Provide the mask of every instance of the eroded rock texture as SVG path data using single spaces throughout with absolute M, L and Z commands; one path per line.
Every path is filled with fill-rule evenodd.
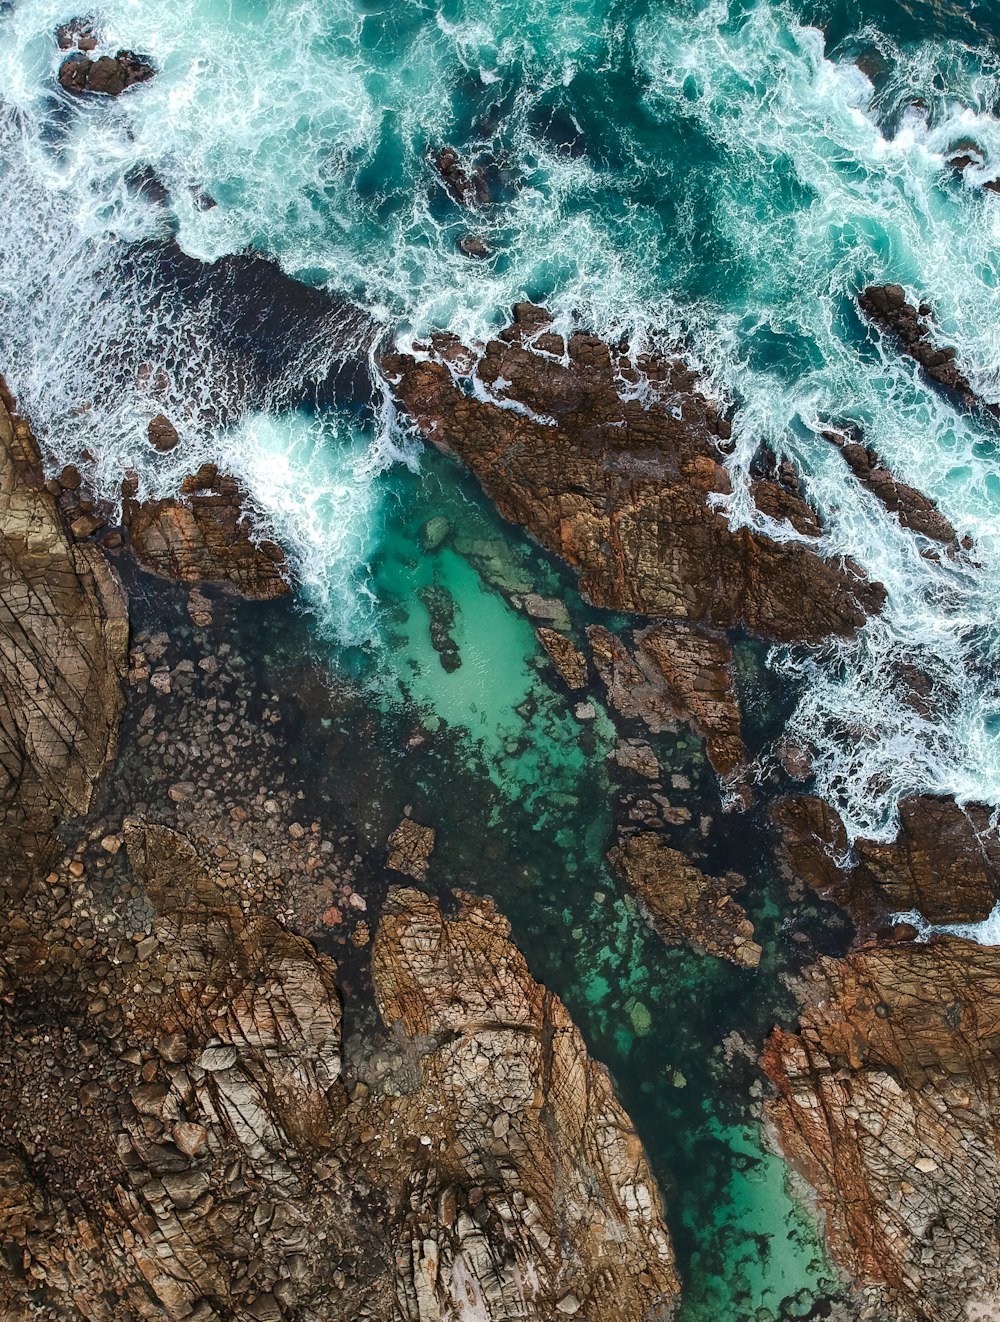
M 1000 1315 L 1000 1172 L 997 1155 L 1000 1138 L 1000 970 L 995 951 L 949 937 L 924 946 L 906 945 L 865 951 L 842 961 L 823 959 L 809 971 L 799 1032 L 773 1034 L 763 1060 L 778 1092 L 767 1108 L 783 1149 L 819 1195 L 833 1251 L 854 1279 L 869 1289 L 870 1318 L 949 1322 L 985 1321 Z
M 897 480 L 872 448 L 850 440 L 837 432 L 823 432 L 824 437 L 840 448 L 846 462 L 859 481 L 877 497 L 889 512 L 895 514 L 901 525 L 930 539 L 952 546 L 957 545 L 958 539 L 954 528 L 940 512 L 934 502 L 917 489 Z
M 86 812 L 97 780 L 113 756 L 124 702 L 123 685 L 128 637 L 126 601 L 120 583 L 96 547 L 69 541 L 54 498 L 44 487 L 39 454 L 26 422 L 13 416 L 0 389 L 0 879 L 41 863 L 51 848 L 51 832 L 57 820 Z
M 595 666 L 607 691 L 610 704 L 626 719 L 641 720 L 653 733 L 674 728 L 683 720 L 705 739 L 707 756 L 720 777 L 730 776 L 745 760 L 738 701 L 731 680 L 732 651 L 724 634 L 712 634 L 682 623 L 667 623 L 634 632 L 631 645 L 600 625 L 590 626 L 587 631 Z
M 771 814 L 781 834 L 781 849 L 789 872 L 849 909 L 863 923 L 878 922 L 891 912 L 917 910 L 933 923 L 980 921 L 988 916 L 1000 897 L 1000 838 L 990 824 L 990 810 L 982 805 L 959 806 L 952 800 L 923 795 L 900 802 L 900 829 L 893 843 L 859 840 L 849 854 L 846 832 L 836 810 L 816 797 L 802 796 L 776 803 Z
M 409 1181 L 421 1207 L 398 1228 L 398 1250 L 412 1254 L 412 1290 L 402 1315 L 444 1321 L 466 1296 L 472 1317 L 549 1319 L 562 1314 L 597 1319 L 654 1317 L 668 1306 L 678 1287 L 656 1189 L 631 1124 L 615 1097 L 606 1071 L 589 1061 L 581 1038 L 560 1001 L 531 979 L 522 956 L 509 942 L 509 927 L 489 901 L 461 894 L 458 916 L 447 918 L 433 900 L 411 889 L 390 895 L 374 946 L 372 972 L 382 1019 L 400 1024 L 409 1037 L 435 1044 L 423 1064 L 423 1089 L 397 1104 L 409 1132 L 440 1133 L 443 1116 L 449 1131 L 447 1141 L 432 1140 Z M 448 1210 L 449 1232 L 427 1241 L 435 1202 Z M 464 1192 L 471 1184 L 478 1191 L 472 1200 Z
M 284 554 L 274 542 L 255 540 L 244 510 L 244 495 L 235 479 L 219 474 L 214 464 L 207 464 L 182 484 L 182 497 L 141 502 L 130 496 L 124 500 L 123 517 L 135 554 L 142 565 L 155 574 L 186 582 L 226 582 L 246 597 L 271 600 L 290 591 Z
M 446 336 L 435 337 L 432 356 L 422 362 L 404 355 L 385 355 L 382 364 L 405 408 L 430 440 L 458 455 L 470 467 L 504 516 L 530 530 L 544 545 L 577 568 L 582 591 L 595 605 L 728 627 L 741 624 L 768 637 L 809 641 L 854 631 L 884 600 L 882 590 L 842 565 L 824 559 L 804 542 L 779 542 L 745 529 L 734 532 L 709 499 L 729 492 L 729 478 L 720 461 L 719 442 L 729 428 L 698 388 L 697 378 L 680 362 L 646 357 L 639 364 L 654 397 L 648 405 L 623 395 L 639 381 L 629 358 L 591 335 L 575 332 L 567 343 L 550 331 L 547 313 L 526 303 L 515 309 L 515 323 L 485 347 L 479 359 Z M 797 493 L 785 488 L 773 491 L 775 505 L 815 517 Z M 474 380 L 497 404 L 462 389 Z
M 132 819 L 124 829 L 135 935 L 118 938 L 102 917 L 99 891 L 68 892 L 61 875 L 36 884 L 22 915 L 0 913 L 0 1070 L 0 1189 L 0 1312 L 9 1319 L 170 1320 L 279 1322 L 283 1318 L 434 1322 L 466 1315 L 494 1322 L 575 1314 L 588 1320 L 666 1318 L 678 1285 L 658 1198 L 639 1144 L 602 1068 L 592 1064 L 561 1003 L 533 981 L 490 902 L 459 896 L 451 917 L 416 890 L 392 893 L 376 940 L 371 969 L 376 1001 L 391 1030 L 393 1069 L 375 1063 L 369 1040 L 344 1044 L 336 964 L 271 916 L 247 910 L 242 878 L 177 831 Z
M 763 950 L 753 939 L 754 929 L 745 912 L 731 894 L 745 885 L 744 879 L 733 872 L 721 877 L 709 876 L 693 865 L 683 853 L 671 847 L 658 834 L 647 832 L 626 837 L 608 854 L 612 865 L 647 906 L 656 929 L 669 944 L 686 942 L 695 948 L 748 968 L 756 968 Z
M 917 307 L 907 302 L 905 290 L 900 285 L 891 284 L 882 286 L 869 286 L 858 298 L 861 309 L 873 322 L 894 336 L 903 352 L 916 361 L 930 380 L 954 393 L 965 406 L 973 406 L 979 402 L 969 380 L 956 364 L 957 351 L 951 346 L 937 347 L 932 341 L 930 326 L 926 319 L 932 311 L 926 303 Z

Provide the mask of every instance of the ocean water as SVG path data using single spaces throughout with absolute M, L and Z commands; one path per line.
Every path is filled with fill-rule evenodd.
M 852 643 L 771 651 L 763 685 L 794 696 L 784 728 L 813 751 L 818 791 L 840 806 L 850 833 L 891 837 L 900 796 L 933 791 L 1000 805 L 1000 473 L 995 426 L 956 409 L 861 321 L 853 300 L 867 282 L 894 280 L 933 305 L 938 328 L 985 399 L 1000 402 L 1000 198 L 980 186 L 1000 173 L 1000 17 L 994 4 L 713 0 L 282 0 L 109 0 L 90 9 L 108 49 L 134 48 L 155 62 L 156 78 L 115 100 L 67 97 L 59 88 L 55 27 L 75 15 L 63 0 L 0 2 L 0 365 L 56 467 L 78 461 L 105 495 L 134 471 L 145 494 L 166 495 L 203 459 L 237 474 L 253 494 L 260 528 L 286 545 L 326 663 L 359 678 L 381 720 L 416 711 L 434 740 L 454 738 L 450 767 L 392 764 L 385 792 L 420 794 L 453 816 L 443 863 L 499 897 L 535 970 L 568 1001 L 596 1054 L 610 1063 L 671 1198 L 693 1322 L 804 1315 L 834 1287 L 813 1226 L 790 1201 L 781 1164 L 766 1154 L 748 1100 L 725 1097 L 723 1041 L 734 1026 L 753 1037 L 791 1009 L 782 983 L 784 911 L 753 827 L 733 863 L 754 876 L 751 906 L 768 954 L 757 981 L 656 942 L 607 872 L 609 721 L 599 709 L 585 730 L 544 678 L 544 663 L 516 597 L 529 589 L 569 600 L 576 628 L 588 619 L 565 574 L 494 517 L 452 467 L 426 454 L 395 412 L 375 364 L 379 347 L 444 328 L 472 341 L 502 326 L 517 299 L 545 301 L 558 321 L 686 354 L 720 398 L 737 405 L 730 519 L 763 523 L 746 498 L 747 470 L 761 441 L 793 459 L 824 519 L 826 550 L 851 556 L 888 590 L 887 608 Z M 930 494 L 975 551 L 967 558 L 936 557 L 860 488 L 821 430 L 856 425 L 898 477 Z M 430 157 L 446 144 L 486 167 L 492 202 L 469 211 L 442 188 Z M 426 589 L 449 593 L 462 667 L 446 672 L 429 642 Z M 148 447 L 144 428 L 162 410 L 178 425 L 183 444 L 163 457 Z M 668 749 L 667 765 L 712 790 L 694 740 Z M 972 140 L 984 162 L 957 177 L 946 155 Z M 909 702 L 906 673 L 914 665 L 930 678 L 930 705 Z M 489 258 L 472 262 L 456 246 L 468 234 L 488 244 Z M 449 535 L 432 547 L 424 530 L 438 517 Z
M 741 479 L 761 440 L 795 459 L 826 521 L 829 552 L 850 554 L 890 592 L 886 610 L 853 645 L 773 656 L 773 667 L 806 681 L 789 733 L 814 749 L 819 789 L 841 806 L 852 834 L 892 835 L 899 796 L 924 789 L 1000 803 L 1000 697 L 995 666 L 1000 560 L 995 430 L 955 410 L 860 322 L 852 297 L 866 281 L 894 279 L 933 304 L 939 328 L 986 399 L 1000 397 L 1000 320 L 996 319 L 1000 200 L 978 186 L 1000 170 L 996 12 L 989 6 L 576 0 L 572 5 L 466 2 L 117 0 L 94 11 L 108 49 L 130 46 L 154 60 L 157 78 L 117 100 L 69 98 L 58 89 L 55 27 L 74 13 L 62 0 L 22 0 L 0 11 L 0 176 L 9 205 L 0 242 L 0 361 L 58 463 L 94 453 L 97 482 L 110 492 L 131 468 L 149 493 L 168 491 L 195 461 L 213 456 L 239 472 L 287 543 L 331 635 L 373 640 L 381 627 L 367 567 L 387 466 L 418 461 L 376 378 L 369 398 L 329 388 L 345 367 L 364 377 L 376 344 L 445 327 L 468 339 L 488 335 L 518 297 L 546 300 L 561 322 L 683 348 L 719 395 L 739 405 L 731 518 L 755 520 Z M 855 423 L 900 478 L 925 489 L 976 547 L 974 563 L 935 560 L 864 492 L 818 433 L 825 424 Z M 255 250 L 329 297 L 323 308 L 270 327 L 266 356 L 232 328 L 240 280 L 185 280 L 176 253 L 205 262 Z M 446 196 L 429 156 L 447 143 L 486 165 L 494 201 L 470 214 Z M 186 444 L 167 459 L 149 454 L 143 424 L 161 409 L 175 418 Z M 918 712 L 907 701 L 902 667 L 917 662 L 933 679 L 934 709 Z M 984 161 L 957 178 L 945 153 L 970 140 Z M 486 262 L 469 261 L 455 245 L 468 232 L 490 245 Z

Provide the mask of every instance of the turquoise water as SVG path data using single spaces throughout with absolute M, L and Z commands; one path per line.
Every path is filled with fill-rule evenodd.
M 775 655 L 772 666 L 805 681 L 790 733 L 815 748 L 819 789 L 840 804 L 852 832 L 892 835 L 897 798 L 920 788 L 1000 803 L 1000 705 L 995 658 L 1000 564 L 995 434 L 926 388 L 912 366 L 865 332 L 852 295 L 866 281 L 896 279 L 933 304 L 941 331 L 987 399 L 1000 394 L 1000 199 L 977 186 L 1000 169 L 995 11 L 990 5 L 768 3 L 764 0 L 579 0 L 572 4 L 278 0 L 112 0 L 97 11 L 106 42 L 149 53 L 158 77 L 119 100 L 70 100 L 54 87 L 59 58 L 51 32 L 72 10 L 60 0 L 25 0 L 0 14 L 0 161 L 6 194 L 19 198 L 0 236 L 0 359 L 59 462 L 96 453 L 98 481 L 113 492 L 124 468 L 138 468 L 145 491 L 165 492 L 196 459 L 216 457 L 242 473 L 291 547 L 329 627 L 343 636 L 375 637 L 368 560 L 380 468 L 414 455 L 376 376 L 375 405 L 302 418 L 345 355 L 364 364 L 377 344 L 444 326 L 469 340 L 489 334 L 522 296 L 546 300 L 564 326 L 579 320 L 605 334 L 679 346 L 738 408 L 730 517 L 762 523 L 746 499 L 746 469 L 760 440 L 794 457 L 826 521 L 829 551 L 850 553 L 889 589 L 887 610 L 855 643 L 814 657 Z M 204 286 L 194 294 L 165 279 L 163 243 L 204 261 L 254 248 L 345 303 L 285 348 L 276 370 L 261 380 L 225 330 L 228 296 Z M 830 422 L 856 422 L 898 475 L 933 494 L 956 527 L 976 539 L 978 567 L 936 562 L 865 494 L 818 433 Z M 471 212 L 455 204 L 438 180 L 430 156 L 447 143 L 485 167 L 493 200 Z M 906 704 L 898 667 L 917 659 L 931 672 L 939 702 L 929 717 Z M 141 438 L 145 421 L 164 408 L 186 436 L 183 450 L 155 459 Z M 985 162 L 956 178 L 945 155 L 971 139 Z M 455 243 L 471 233 L 489 245 L 487 261 L 469 261 Z M 298 481 L 331 483 L 298 508 Z M 305 457 L 304 431 L 331 471 Z
M 596 1054 L 611 1064 L 671 1200 L 672 1229 L 685 1267 L 689 1319 L 768 1317 L 799 1290 L 818 1300 L 829 1285 L 813 1232 L 788 1201 L 780 1164 L 762 1154 L 748 1097 L 753 1075 L 727 1065 L 720 1044 L 734 1026 L 756 1039 L 790 1008 L 781 987 L 788 905 L 776 894 L 758 823 L 723 819 L 695 741 L 678 740 L 659 751 L 708 807 L 719 865 L 745 869 L 767 956 L 755 976 L 660 946 L 616 887 L 602 860 L 611 828 L 607 714 L 582 722 L 552 683 L 520 601 L 527 589 L 568 601 L 574 629 L 589 619 L 565 574 L 498 521 L 453 470 L 421 452 L 377 375 L 377 349 L 443 327 L 470 341 L 490 334 L 524 296 L 547 302 L 561 328 L 576 324 L 687 355 L 717 395 L 737 405 L 730 518 L 765 524 L 746 499 L 748 465 L 762 440 L 794 459 L 825 521 L 827 550 L 851 555 L 888 589 L 887 609 L 849 645 L 743 654 L 761 709 L 760 760 L 779 726 L 814 750 L 818 790 L 840 806 L 851 833 L 892 835 L 899 796 L 927 790 L 1000 804 L 1000 488 L 996 432 L 942 398 L 859 321 L 853 295 L 870 280 L 896 280 L 933 305 L 939 329 L 986 400 L 1000 400 L 1000 199 L 978 185 L 1000 172 L 1000 26 L 995 5 L 788 0 L 544 0 L 108 0 L 94 10 L 108 45 L 147 53 L 158 76 L 117 100 L 72 100 L 58 90 L 54 28 L 74 14 L 63 0 L 0 3 L 0 179 L 8 205 L 0 232 L 0 364 L 57 465 L 79 461 L 106 495 L 133 469 L 145 494 L 166 494 L 203 459 L 237 473 L 255 496 L 261 527 L 287 546 L 325 663 L 361 679 L 379 731 L 385 802 L 423 804 L 443 815 L 441 870 L 498 895 L 536 972 L 568 1001 Z M 972 562 L 935 560 L 861 489 L 820 433 L 828 424 L 856 423 L 900 478 L 926 490 L 977 548 Z M 254 296 L 184 263 L 258 251 L 325 296 L 282 322 L 255 321 Z M 461 209 L 439 183 L 431 155 L 448 144 L 485 169 L 491 201 Z M 428 601 L 450 602 L 450 639 L 462 665 L 445 670 L 430 638 Z M 144 427 L 161 410 L 173 417 L 184 442 L 167 457 L 149 450 Z M 917 712 L 906 700 L 902 667 L 911 663 L 932 676 L 934 708 Z M 971 139 L 985 162 L 956 177 L 945 157 Z M 401 716 L 422 738 L 404 755 L 389 750 Z M 489 246 L 485 261 L 469 261 L 456 244 L 470 234 Z M 433 518 L 449 527 L 439 542 L 425 531 Z M 367 748 L 336 775 L 362 771 Z

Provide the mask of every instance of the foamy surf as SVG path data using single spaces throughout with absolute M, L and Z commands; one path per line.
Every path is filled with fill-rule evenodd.
M 211 459 L 237 471 L 288 553 L 327 633 L 351 638 L 375 619 L 369 572 L 384 467 L 409 450 L 377 376 L 367 410 L 337 408 L 335 381 L 346 358 L 365 361 L 383 336 L 411 340 L 442 326 L 470 343 L 487 338 L 521 297 L 546 300 L 563 331 L 579 323 L 636 348 L 683 343 L 719 395 L 737 403 L 731 519 L 760 521 L 746 497 L 748 467 L 762 440 L 794 460 L 826 522 L 825 549 L 851 558 L 888 589 L 886 610 L 850 644 L 775 653 L 771 664 L 804 686 L 787 733 L 813 751 L 818 791 L 839 805 L 851 835 L 891 836 L 899 797 L 922 790 L 1000 804 L 1000 690 L 996 662 L 1000 593 L 1000 495 L 995 436 L 926 387 L 914 366 L 861 323 L 853 300 L 864 283 L 894 279 L 934 305 L 937 330 L 987 400 L 1000 395 L 1000 200 L 979 187 L 1000 169 L 997 62 L 958 43 L 935 39 L 903 46 L 867 28 L 834 52 L 785 5 L 656 7 L 637 17 L 600 2 L 542 12 L 511 0 L 402 22 L 348 3 L 268 8 L 197 0 L 104 4 L 96 16 L 109 48 L 133 47 L 153 59 L 157 77 L 118 99 L 73 100 L 58 89 L 54 28 L 73 15 L 63 3 L 30 0 L 0 17 L 0 166 L 5 194 L 18 199 L 0 234 L 0 361 L 57 465 L 95 454 L 88 478 L 107 496 L 134 470 L 144 495 L 167 495 L 196 463 Z M 251 341 L 226 333 L 230 294 L 209 286 L 194 300 L 162 274 L 169 243 L 202 263 L 254 248 L 332 297 L 329 313 L 271 338 L 285 347 L 263 367 Z M 936 557 L 859 486 L 821 430 L 854 423 L 899 478 L 932 495 L 959 533 L 975 541 L 971 558 Z M 445 141 L 492 165 L 500 182 L 495 203 L 464 211 L 449 202 L 430 160 Z M 144 426 L 159 411 L 172 416 L 185 443 L 170 457 L 150 452 Z M 980 153 L 961 177 L 946 162 L 967 138 Z M 470 232 L 486 244 L 486 259 L 473 263 L 455 245 Z

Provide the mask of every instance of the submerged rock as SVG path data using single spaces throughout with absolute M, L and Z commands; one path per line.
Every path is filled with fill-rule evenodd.
M 181 497 L 141 502 L 129 495 L 123 503 L 123 522 L 138 560 L 145 568 L 158 575 L 186 582 L 215 582 L 228 584 L 246 597 L 270 600 L 290 592 L 284 554 L 272 541 L 255 541 L 244 510 L 244 496 L 236 480 L 219 474 L 214 464 L 205 464 L 194 477 L 184 480 Z
M 404 407 L 430 440 L 463 458 L 505 517 L 524 526 L 547 547 L 577 568 L 582 591 L 595 605 L 728 627 L 740 624 L 769 638 L 811 640 L 852 633 L 885 598 L 882 589 L 841 564 L 826 560 L 803 542 L 780 542 L 744 529 L 733 531 L 709 497 L 727 495 L 730 483 L 718 449 L 729 427 L 699 390 L 696 376 L 680 362 L 645 356 L 634 367 L 627 355 L 580 331 L 565 340 L 550 331 L 546 310 L 523 304 L 515 308 L 515 322 L 485 347 L 476 367 L 446 335 L 434 338 L 435 355 L 425 360 L 387 353 L 381 363 Z M 649 384 L 649 406 L 618 392 L 637 383 L 641 372 Z M 462 373 L 475 375 L 482 391 L 463 390 Z M 508 407 L 489 402 L 490 391 L 502 396 Z
M 89 810 L 97 780 L 113 758 L 123 706 L 128 630 L 126 599 L 118 579 L 95 546 L 70 542 L 53 495 L 45 489 L 38 450 L 26 422 L 11 415 L 8 397 L 0 381 L 0 880 L 38 865 L 55 846 L 51 833 L 58 819 L 79 815 Z
M 760 961 L 763 948 L 753 940 L 754 928 L 744 911 L 731 894 L 745 885 L 745 879 L 734 873 L 714 878 L 701 872 L 682 853 L 666 844 L 661 836 L 648 832 L 623 838 L 609 854 L 611 864 L 646 905 L 658 933 L 670 944 L 685 942 L 698 949 L 746 968 L 756 968 Z
M 459 669 L 462 663 L 460 651 L 452 633 L 455 623 L 456 606 L 454 597 L 444 585 L 434 584 L 419 589 L 417 594 L 428 613 L 431 644 L 439 656 L 442 668 L 449 673 Z
M 995 951 L 949 937 L 923 946 L 910 945 L 865 951 L 842 960 L 822 959 L 805 974 L 805 1003 L 797 1033 L 775 1032 L 767 1045 L 763 1063 L 778 1092 L 766 1108 L 783 1150 L 816 1191 L 826 1215 L 827 1236 L 835 1256 L 866 1293 L 872 1318 L 948 1322 L 995 1317 L 1000 1309 L 1000 1082 L 1000 964 Z
M 1000 897 L 1000 837 L 991 824 L 991 811 L 983 805 L 958 806 L 953 800 L 928 796 L 912 797 L 901 801 L 899 833 L 891 843 L 860 839 L 849 852 L 846 830 L 834 808 L 815 797 L 802 796 L 783 800 L 772 808 L 771 816 L 780 833 L 780 846 L 787 872 L 848 909 L 863 926 L 877 926 L 890 913 L 917 910 L 931 923 L 976 922 L 987 918 Z

